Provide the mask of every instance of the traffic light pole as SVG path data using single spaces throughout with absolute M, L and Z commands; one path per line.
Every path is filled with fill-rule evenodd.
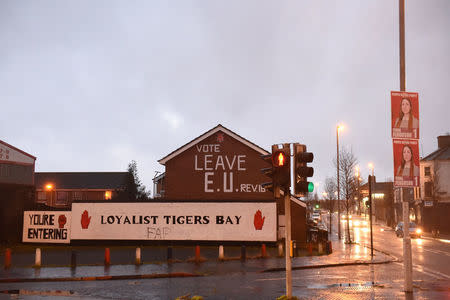
M 290 251 L 291 235 L 291 219 L 290 198 L 290 194 L 289 189 L 284 190 L 285 213 L 285 255 L 286 277 L 286 296 L 290 299 L 292 296 L 292 271 Z

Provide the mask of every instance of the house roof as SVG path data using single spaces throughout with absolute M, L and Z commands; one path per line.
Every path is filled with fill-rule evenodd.
M 43 188 L 47 183 L 52 183 L 56 189 L 119 189 L 124 187 L 126 183 L 128 172 L 35 172 L 35 185 L 37 189 Z
M 450 147 L 443 147 L 433 152 L 427 156 L 421 159 L 421 161 L 425 161 L 442 160 L 449 160 L 450 158 Z
M 214 134 L 219 131 L 221 131 L 234 138 L 240 142 L 253 149 L 263 155 L 269 154 L 269 152 L 239 135 L 219 124 L 217 126 L 211 129 L 193 140 L 181 147 L 175 150 L 163 158 L 157 161 L 161 164 L 165 166 L 165 163 L 193 146 L 203 140 Z
M 12 149 L 33 159 L 36 160 L 36 157 L 23 151 L 23 150 L 17 148 L 1 140 L 0 139 L 0 144 L 2 144 Z

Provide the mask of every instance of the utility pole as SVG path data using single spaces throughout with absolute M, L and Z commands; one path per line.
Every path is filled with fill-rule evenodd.
M 369 191 L 369 214 L 370 230 L 370 234 L 371 252 L 371 258 L 373 261 L 373 236 L 372 217 L 372 195 L 374 176 L 369 175 L 368 179 Z
M 408 201 L 404 201 L 403 192 L 403 187 L 400 190 L 400 195 L 402 203 L 403 215 L 403 251 L 404 269 L 405 277 L 404 288 L 406 293 L 413 293 L 412 280 L 412 261 L 411 240 L 409 234 L 409 205 Z M 399 55 L 400 59 L 400 91 L 406 91 L 405 52 L 405 0 L 399 0 L 399 47 L 400 51 Z

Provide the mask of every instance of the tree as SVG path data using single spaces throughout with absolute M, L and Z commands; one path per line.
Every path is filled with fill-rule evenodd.
M 355 168 L 357 164 L 357 159 L 352 152 L 345 149 L 340 149 L 339 154 L 339 170 L 341 195 L 345 195 L 344 204 L 346 212 L 346 222 L 347 242 L 351 243 L 349 220 L 350 207 L 354 203 L 353 198 L 354 193 L 357 189 L 357 183 L 355 179 Z M 336 160 L 334 160 L 334 165 L 337 166 Z
M 125 188 L 118 192 L 118 196 L 117 200 L 121 201 L 122 200 L 131 201 L 129 202 L 138 201 L 146 201 L 150 200 L 150 191 L 146 191 L 146 187 L 141 182 L 138 175 L 137 165 L 136 161 L 132 160 L 128 165 L 127 169 L 128 173 L 125 184 Z

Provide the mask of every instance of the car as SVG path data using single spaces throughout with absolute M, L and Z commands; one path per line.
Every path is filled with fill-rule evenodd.
M 421 238 L 422 233 L 422 229 L 417 226 L 414 222 L 410 222 L 409 225 L 409 235 L 412 237 Z M 395 230 L 397 237 L 403 237 L 404 233 L 403 232 L 403 222 L 399 222 L 396 227 Z

